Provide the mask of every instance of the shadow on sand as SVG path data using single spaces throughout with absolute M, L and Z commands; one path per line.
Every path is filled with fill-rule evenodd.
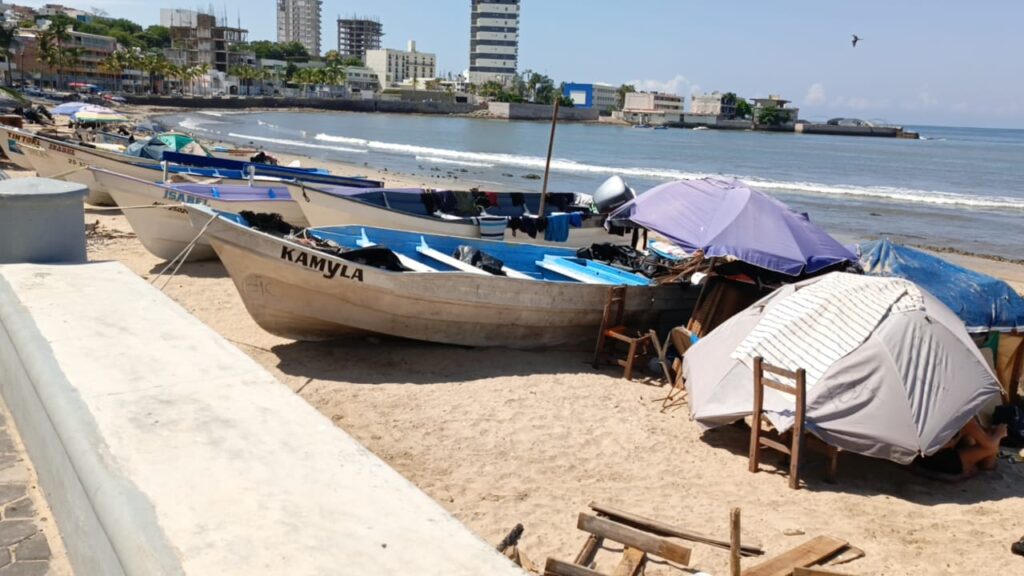
M 228 274 L 222 263 L 218 260 L 209 260 L 184 263 L 175 274 L 195 278 L 226 278 Z M 154 275 L 158 274 L 168 266 L 168 262 L 164 261 L 153 266 L 147 273 Z M 168 272 L 173 271 L 173 265 Z
M 955 482 L 947 482 L 922 476 L 910 466 L 904 466 L 887 460 L 867 457 L 846 452 L 840 454 L 837 483 L 829 484 L 824 479 L 825 459 L 811 449 L 802 460 L 801 469 L 802 489 L 818 492 L 833 492 L 869 496 L 887 496 L 926 506 L 941 504 L 974 504 L 1024 497 L 1024 464 L 1016 464 L 1000 461 L 997 470 L 980 474 L 976 477 Z M 736 424 L 706 431 L 701 439 L 708 444 L 745 457 L 749 454 L 750 430 L 746 425 Z M 783 455 L 770 450 L 763 450 L 760 474 L 779 475 L 779 482 L 785 483 L 789 477 Z
M 324 380 L 366 384 L 406 383 L 413 384 L 451 383 L 499 377 L 570 374 L 593 371 L 589 364 L 590 354 L 584 350 L 519 350 L 495 348 L 472 348 L 380 337 L 364 337 L 322 342 L 293 342 L 272 347 L 272 351 L 279 359 L 278 369 L 289 375 Z

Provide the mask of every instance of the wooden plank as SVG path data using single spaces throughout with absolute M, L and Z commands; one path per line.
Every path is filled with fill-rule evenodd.
M 684 565 L 688 565 L 691 553 L 691 549 L 661 537 L 653 535 L 607 519 L 581 513 L 578 518 L 578 529 L 643 551 L 655 556 Z
M 740 508 L 732 508 L 730 518 L 730 572 L 731 576 L 740 576 L 741 569 L 740 556 L 740 542 L 741 538 L 740 519 L 741 513 Z
M 644 530 L 660 536 L 669 536 L 700 543 L 724 549 L 730 549 L 730 544 L 729 540 L 720 539 L 701 533 L 689 530 L 653 519 L 641 515 L 628 512 L 592 501 L 588 506 L 595 511 L 625 525 Z M 764 555 L 764 550 L 758 546 L 748 543 L 740 545 L 741 554 L 748 556 Z
M 827 536 L 818 536 L 782 554 L 769 559 L 743 572 L 743 576 L 790 576 L 795 568 L 812 566 L 832 556 L 847 546 L 848 542 Z
M 589 566 L 593 561 L 597 551 L 602 545 L 603 539 L 592 534 L 588 536 L 587 540 L 575 559 L 574 563 L 581 566 Z
M 637 576 L 640 572 L 646 562 L 646 553 L 640 550 L 627 546 L 624 551 L 621 561 L 612 572 L 611 576 Z
M 793 576 L 849 576 L 848 574 L 812 567 L 796 567 L 793 572 Z
M 544 576 L 605 576 L 599 572 L 580 566 L 548 557 L 546 562 L 544 572 Z

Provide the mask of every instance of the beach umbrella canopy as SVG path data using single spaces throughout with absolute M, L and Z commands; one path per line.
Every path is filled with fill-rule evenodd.
M 93 105 L 89 105 L 79 109 L 70 115 L 72 120 L 84 123 L 104 123 L 127 122 L 127 117 L 109 108 Z
M 77 101 L 75 102 L 67 102 L 59 105 L 51 109 L 51 113 L 57 115 L 63 115 L 70 116 L 82 109 L 92 105 L 86 102 Z
M 795 212 L 783 203 L 736 180 L 728 181 L 709 178 L 700 180 L 678 181 L 656 186 L 612 212 L 606 223 L 617 225 L 637 225 L 655 231 L 688 251 L 703 250 L 705 257 L 732 257 L 759 267 L 791 276 L 813 273 L 838 263 L 856 261 L 856 256 L 823 230 L 810 222 L 806 215 Z
M 753 413 L 753 358 L 760 355 L 767 362 L 791 370 L 807 370 L 806 428 L 831 446 L 908 465 L 918 454 L 933 455 L 979 411 L 999 401 L 1001 390 L 992 372 L 957 316 L 939 300 L 907 280 L 833 272 L 818 278 L 786 285 L 725 322 L 689 349 L 683 363 L 692 417 L 704 428 L 728 424 Z M 766 416 L 781 433 L 793 424 L 794 398 L 766 387 L 764 401 Z
M 910 247 L 894 243 L 887 239 L 859 244 L 860 262 L 866 273 L 879 276 L 893 276 L 907 279 L 922 287 L 940 300 L 958 315 L 965 324 L 969 332 L 1010 331 L 1024 329 L 1024 299 L 1005 281 L 953 264 L 941 258 Z
M 162 161 L 164 151 L 169 151 L 206 156 L 212 155 L 200 143 L 188 135 L 174 132 L 166 132 L 155 135 L 147 140 L 136 142 L 129 146 L 125 154 L 131 156 L 143 157 Z

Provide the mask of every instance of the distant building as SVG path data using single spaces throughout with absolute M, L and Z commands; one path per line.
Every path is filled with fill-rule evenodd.
M 91 22 L 96 17 L 92 13 L 77 9 L 68 7 L 58 4 L 46 4 L 36 10 L 36 14 L 41 17 L 47 17 L 62 14 L 80 22 L 87 23 Z
M 382 25 L 379 20 L 375 19 L 353 17 L 344 19 L 339 17 L 337 21 L 338 37 L 338 51 L 342 58 L 351 57 L 357 57 L 365 63 L 365 57 L 368 50 L 380 49 L 383 32 Z
M 622 112 L 622 118 L 628 122 L 639 124 L 657 124 L 676 123 L 680 122 L 684 111 L 684 98 L 679 95 L 656 92 L 635 92 L 626 94 L 624 105 Z
M 277 0 L 277 42 L 298 42 L 304 46 L 309 54 L 315 57 L 319 57 L 321 50 L 320 38 L 321 32 L 321 10 L 322 0 Z
M 471 0 L 471 35 L 468 79 L 470 83 L 480 84 L 493 80 L 506 84 L 513 80 L 517 74 L 518 39 L 520 8 L 520 0 Z
M 792 128 L 797 123 L 799 110 L 798 108 L 789 108 L 785 107 L 791 102 L 776 95 L 770 95 L 766 98 L 753 98 L 753 118 L 756 125 L 762 125 L 759 120 L 764 110 L 768 108 L 773 108 L 778 110 L 781 116 L 781 123 L 776 126 L 783 128 Z
M 346 76 L 345 85 L 352 93 L 375 92 L 379 90 L 380 82 L 376 71 L 368 67 L 363 67 L 351 66 L 346 68 Z
M 178 65 L 191 66 L 206 64 L 212 70 L 227 73 L 234 67 L 246 62 L 246 55 L 237 51 L 234 46 L 247 40 L 247 29 L 228 26 L 214 15 L 196 11 L 176 9 L 161 9 L 161 25 L 167 27 L 170 32 L 171 47 L 165 50 L 165 58 Z
M 436 77 L 436 58 L 434 54 L 418 52 L 414 41 L 410 40 L 406 51 L 389 49 L 368 50 L 366 54 L 366 66 L 375 72 L 382 87 L 396 86 L 408 79 L 427 79 Z
M 74 66 L 63 71 L 64 80 L 96 85 L 102 89 L 113 89 L 117 82 L 117 75 L 105 71 L 100 68 L 100 63 L 116 50 L 118 45 L 116 39 L 112 37 L 69 31 L 71 36 L 70 47 L 77 49 L 80 53 Z M 22 79 L 31 79 L 41 85 L 46 84 L 55 85 L 58 76 L 41 59 L 38 39 L 39 29 L 19 29 L 17 33 L 17 46 L 12 64 L 16 64 L 17 76 Z
M 705 115 L 726 118 L 733 118 L 736 114 L 736 100 L 735 95 L 725 94 L 716 91 L 714 92 L 691 96 L 690 113 L 697 115 Z
M 611 85 L 598 83 L 589 84 L 573 83 L 566 83 L 563 88 L 563 95 L 573 101 L 575 108 L 595 108 L 602 114 L 609 113 L 616 108 L 617 88 Z

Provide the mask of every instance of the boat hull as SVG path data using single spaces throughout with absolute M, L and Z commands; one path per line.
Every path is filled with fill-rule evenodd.
M 262 328 L 276 335 L 303 341 L 340 338 L 369 333 L 457 345 L 521 348 L 590 346 L 594 342 L 608 292 L 608 286 L 542 281 L 452 272 L 439 273 L 391 272 L 347 261 L 217 219 L 208 227 L 209 240 L 228 271 L 249 313 Z M 624 321 L 632 325 L 654 326 L 662 313 L 673 312 L 681 316 L 692 310 L 694 294 L 679 286 L 628 287 Z M 192 211 L 193 225 L 201 225 L 210 218 L 199 210 Z
M 42 142 L 34 136 L 21 132 L 7 130 L 0 124 L 0 148 L 9 160 L 21 169 L 26 170 L 34 170 L 32 163 L 22 149 L 22 145 L 27 145 L 39 147 Z
M 311 226 L 315 227 L 326 226 L 361 225 L 397 229 L 415 232 L 476 238 L 480 238 L 480 231 L 477 225 L 399 212 L 357 200 L 339 197 L 309 188 L 295 197 Z M 596 243 L 612 241 L 611 235 L 602 227 L 570 228 L 568 240 L 564 242 L 545 241 L 541 233 L 534 239 L 522 231 L 515 236 L 506 231 L 505 241 L 552 245 L 566 247 L 586 247 Z
M 198 232 L 191 224 L 187 211 L 179 205 L 179 200 L 168 200 L 165 196 L 166 190 L 159 186 L 97 171 L 92 173 L 96 181 L 103 183 L 122 210 L 143 246 L 156 257 L 168 260 L 178 256 L 195 237 Z M 195 197 L 191 197 L 194 201 L 221 211 L 231 212 L 250 211 L 258 213 L 279 213 L 286 222 L 302 227 L 307 223 L 295 201 L 237 201 L 229 202 Z M 201 236 L 185 261 L 207 260 L 217 258 L 206 236 Z M 151 205 L 167 205 L 167 208 L 152 208 Z

